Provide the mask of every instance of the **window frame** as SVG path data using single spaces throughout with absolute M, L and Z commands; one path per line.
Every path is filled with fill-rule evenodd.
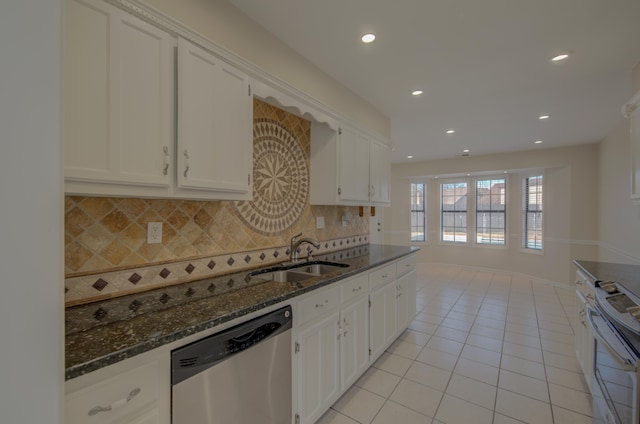
M 474 242 L 477 247 L 489 247 L 504 248 L 508 247 L 508 212 L 507 214 L 509 198 L 508 189 L 509 184 L 507 175 L 492 175 L 475 177 L 473 186 L 474 194 L 474 211 L 473 224 Z M 503 238 L 502 243 L 488 242 L 478 242 L 479 227 L 478 222 L 479 221 L 478 216 L 481 213 L 486 213 L 490 215 L 495 214 L 501 214 L 503 222 Z M 479 196 L 478 183 L 482 181 L 490 181 L 490 190 L 492 182 L 502 181 L 504 185 L 501 195 L 499 196 L 504 197 L 503 204 L 504 205 L 503 210 L 495 210 L 491 209 L 491 201 L 489 210 L 479 209 Z M 494 195 L 489 193 L 490 198 Z M 490 224 L 489 229 L 493 228 Z
M 470 183 L 468 179 L 449 179 L 445 180 L 438 180 L 439 188 L 439 195 L 440 209 L 439 213 L 440 217 L 439 236 L 439 244 L 462 246 L 468 246 L 470 241 L 469 238 L 469 234 L 471 226 L 469 215 L 470 199 L 469 193 L 470 187 Z M 455 214 L 463 212 L 455 210 L 451 211 L 445 211 L 443 207 L 443 195 L 444 186 L 448 184 L 462 184 L 463 182 L 466 186 L 466 207 L 464 211 L 466 224 L 465 229 L 465 241 L 456 241 L 456 225 L 453 226 L 454 231 L 453 240 L 444 240 L 444 216 L 445 212 L 453 212 L 455 221 Z
M 410 186 L 410 192 L 411 190 L 410 199 L 410 243 L 427 243 L 427 183 L 422 181 L 411 181 Z M 422 232 L 423 232 L 421 240 L 414 240 L 414 228 L 419 228 L 420 226 L 413 226 L 414 218 L 414 214 L 418 214 L 422 213 Z M 422 209 L 414 209 L 414 185 L 422 185 Z
M 544 200 L 546 193 L 546 180 L 545 173 L 542 171 L 531 173 L 523 176 L 522 181 L 522 235 L 521 248 L 523 251 L 535 254 L 542 254 L 544 251 L 544 244 L 545 246 L 544 235 L 545 222 L 544 213 Z M 529 234 L 528 221 L 529 223 L 528 214 L 530 213 L 539 213 L 540 217 L 540 223 L 539 227 L 540 237 L 540 248 L 530 247 L 528 242 Z M 539 206 L 539 211 L 529 211 L 529 180 L 532 178 L 541 178 L 542 182 L 540 185 L 541 189 Z

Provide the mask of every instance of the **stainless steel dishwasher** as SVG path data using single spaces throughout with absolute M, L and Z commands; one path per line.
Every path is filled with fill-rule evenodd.
M 291 368 L 291 343 L 292 309 L 288 306 L 251 320 L 172 351 L 172 424 L 291 424 Z

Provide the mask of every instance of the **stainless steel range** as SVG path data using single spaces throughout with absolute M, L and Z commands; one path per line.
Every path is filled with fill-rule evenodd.
M 619 283 L 595 281 L 596 306 L 588 308 L 588 320 L 595 338 L 595 347 L 594 370 L 592 383 L 593 397 L 593 415 L 594 423 L 620 424 L 640 424 L 639 410 L 640 398 L 639 394 L 640 322 L 640 290 L 635 291 L 636 287 L 626 287 Z

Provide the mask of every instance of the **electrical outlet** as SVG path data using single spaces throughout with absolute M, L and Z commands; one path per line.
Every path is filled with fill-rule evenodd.
M 349 222 L 348 219 L 347 215 L 343 215 L 342 218 L 341 223 L 342 227 L 347 227 Z
M 162 242 L 162 222 L 148 222 L 147 241 L 148 244 L 157 244 Z
M 325 227 L 325 223 L 324 218 L 323 216 L 320 216 L 316 217 L 316 229 L 322 229 Z

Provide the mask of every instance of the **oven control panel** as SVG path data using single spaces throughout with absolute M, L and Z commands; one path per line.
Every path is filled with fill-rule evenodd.
M 596 296 L 598 305 L 602 308 L 607 315 L 634 333 L 640 335 L 640 299 L 624 288 L 621 284 L 609 281 L 607 282 L 596 282 Z

